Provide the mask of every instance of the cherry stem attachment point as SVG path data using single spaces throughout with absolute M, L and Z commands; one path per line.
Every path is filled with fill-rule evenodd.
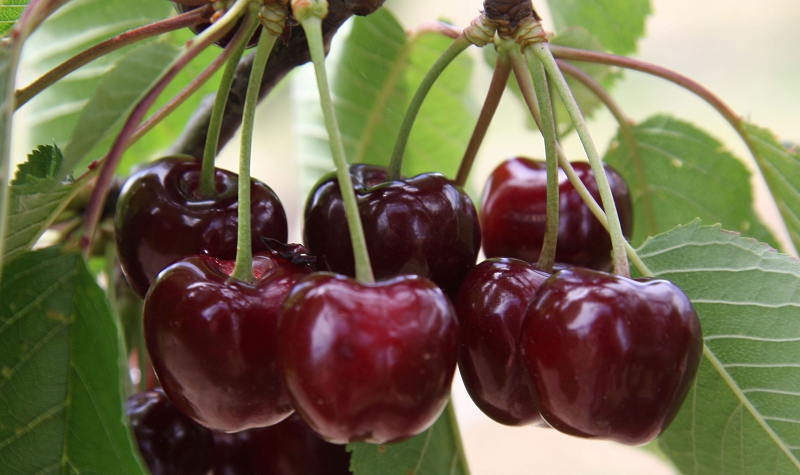
M 309 15 L 300 20 L 307 37 L 312 61 L 314 65 L 321 105 L 329 138 L 331 151 L 335 165 L 339 187 L 345 207 L 347 221 L 352 243 L 355 266 L 356 280 L 365 283 L 374 283 L 375 281 L 354 189 L 352 178 L 350 174 L 343 143 L 336 116 L 325 66 L 325 53 L 322 32 L 322 19 L 313 15 Z
M 584 148 L 595 177 L 610 227 L 609 232 L 612 240 L 614 269 L 615 273 L 622 276 L 630 277 L 630 270 L 625 249 L 625 242 L 614 200 L 601 159 L 582 114 L 567 83 L 545 41 L 530 43 L 523 50 L 529 62 L 541 61 L 562 100 Z
M 211 115 L 202 161 L 199 189 L 201 196 L 208 198 L 214 197 L 217 193 L 215 179 L 215 161 L 218 151 L 219 137 L 226 105 L 238 64 L 251 37 L 260 25 L 255 17 L 250 15 L 231 42 L 227 45 L 223 53 L 229 53 L 229 57 L 218 87 Z
M 394 150 L 388 167 L 387 180 L 391 181 L 399 179 L 402 173 L 402 161 L 414 123 L 427 95 L 436 81 L 449 64 L 472 44 L 463 32 L 445 51 L 437 60 L 423 79 L 409 105 L 399 131 Z
M 493 76 L 481 111 L 456 176 L 455 185 L 463 187 L 466 183 L 478 152 L 496 112 L 507 85 L 511 70 L 508 54 L 500 54 L 495 65 Z
M 234 269 L 230 278 L 249 283 L 254 282 L 251 225 L 251 183 L 250 174 L 252 145 L 255 114 L 258 102 L 258 95 L 267 62 L 277 37 L 264 29 L 259 40 L 246 94 L 244 106 L 239 164 L 238 189 L 238 234 L 236 259 Z
M 531 114 L 540 130 L 542 129 L 542 121 L 538 106 L 537 100 L 527 67 L 527 63 L 520 50 L 510 52 L 511 62 L 523 96 Z M 556 149 L 558 156 L 559 164 L 572 184 L 592 213 L 607 231 L 609 228 L 608 220 L 603 210 L 577 175 L 562 148 L 556 142 Z M 626 240 L 625 249 L 630 260 L 641 274 L 647 277 L 654 275 L 644 263 L 630 244 Z

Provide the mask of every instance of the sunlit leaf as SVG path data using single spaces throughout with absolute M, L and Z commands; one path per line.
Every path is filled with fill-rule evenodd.
M 628 54 L 636 51 L 636 44 L 639 39 L 644 36 L 646 18 L 651 12 L 650 0 L 629 0 L 625 1 L 611 0 L 550 0 L 548 3 L 557 31 L 560 32 L 569 27 L 580 26 L 591 32 L 598 38 L 608 51 L 618 54 Z
M 29 1 L 30 0 L 0 0 L 0 36 L 5 36 L 11 30 L 18 20 Z

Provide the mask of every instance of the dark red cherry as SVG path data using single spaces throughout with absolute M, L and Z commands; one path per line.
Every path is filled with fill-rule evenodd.
M 282 383 L 277 361 L 278 321 L 282 305 L 291 288 L 312 269 L 298 266 L 274 254 L 253 256 L 255 283 L 249 284 L 229 278 L 234 266 L 234 261 L 223 261 L 207 256 L 191 256 L 172 264 L 158 276 L 145 300 L 144 311 L 144 328 L 146 344 L 156 373 L 165 392 L 179 409 L 199 423 L 215 431 L 230 432 L 275 424 L 288 416 L 292 409 Z
M 179 411 L 166 397 L 161 389 L 156 389 L 131 396 L 126 403 L 126 413 L 129 418 L 140 452 L 152 475 L 206 475 L 213 465 L 213 440 L 211 431 L 198 425 Z
M 533 380 L 537 406 L 546 422 L 559 431 L 582 437 L 606 439 L 629 445 L 640 445 L 650 442 L 666 429 L 679 410 L 697 372 L 703 345 L 700 324 L 693 306 L 681 289 L 666 280 L 650 279 L 631 279 L 586 269 L 558 271 L 543 284 L 528 308 L 523 326 L 522 349 L 527 368 Z
M 232 434 L 214 433 L 215 455 L 214 475 L 350 475 L 350 455 L 344 446 L 326 442 L 317 436 L 297 414 L 292 414 L 289 418 L 273 426 L 248 430 Z
M 466 193 L 441 174 L 424 174 L 412 178 L 384 183 L 387 171 L 382 167 L 360 164 L 351 166 L 350 171 L 354 181 L 358 204 L 373 268 L 376 278 L 382 279 L 404 274 L 414 274 L 427 277 L 438 285 L 450 296 L 454 296 L 465 275 L 475 264 L 480 247 L 480 227 L 475 207 Z M 319 268 L 350 276 L 355 275 L 352 247 L 337 178 L 332 174 L 320 181 L 310 195 L 305 210 L 304 243 L 318 259 Z
M 544 237 L 546 214 L 546 163 L 523 158 L 512 158 L 499 165 L 489 178 L 484 191 L 481 207 L 481 221 L 484 253 L 488 257 L 508 257 L 521 259 L 534 264 L 538 261 Z M 609 235 L 582 200 L 563 171 L 559 168 L 559 230 L 555 260 L 559 263 L 601 270 L 609 270 L 612 262 L 611 252 L 612 247 Z M 619 215 L 624 236 L 629 237 L 632 229 L 632 202 L 627 186 L 622 178 L 615 170 L 606 166 L 606 172 Z M 573 167 L 596 201 L 602 204 L 596 182 L 590 166 L 587 162 L 574 162 Z
M 458 329 L 451 302 L 431 281 L 418 276 L 403 276 L 374 284 L 364 284 L 343 276 L 321 273 L 308 276 L 294 288 L 286 302 L 280 325 L 280 353 L 285 383 L 294 407 L 312 429 L 333 444 L 360 441 L 384 443 L 402 440 L 417 435 L 434 423 L 447 402 L 456 365 L 458 349 Z
M 550 275 L 521 260 L 513 259 L 491 259 L 478 264 L 466 277 L 459 291 L 455 304 L 460 331 L 459 369 L 466 388 L 475 404 L 487 415 L 497 422 L 508 425 L 524 425 L 539 424 L 543 422 L 534 402 L 532 384 L 519 351 L 519 346 L 523 317 L 528 304 L 538 288 Z
M 124 185 L 118 202 L 115 223 L 117 247 L 121 266 L 132 288 L 140 297 L 144 297 L 151 283 L 160 271 L 176 260 L 190 255 L 201 254 L 227 260 L 235 259 L 237 242 L 238 206 L 237 175 L 217 168 L 215 177 L 218 195 L 210 200 L 199 195 L 200 161 L 176 157 L 168 157 L 151 163 L 130 177 Z M 266 184 L 252 179 L 251 186 L 252 246 L 254 253 L 269 250 L 261 238 L 272 238 L 285 243 L 288 233 L 287 220 L 280 200 Z
M 173 1 L 176 9 L 179 13 L 184 13 L 199 8 L 204 8 L 209 9 L 209 15 L 213 15 L 214 9 L 210 2 L 201 2 L 195 6 L 190 5 L 198 2 L 184 2 L 188 4 Z M 228 32 L 219 40 L 215 44 L 223 48 L 229 44 L 242 24 L 244 19 L 240 19 L 229 32 Z M 189 28 L 197 35 L 211 26 L 211 22 L 203 22 Z M 247 44 L 247 48 L 257 46 L 261 30 L 259 27 L 253 35 Z

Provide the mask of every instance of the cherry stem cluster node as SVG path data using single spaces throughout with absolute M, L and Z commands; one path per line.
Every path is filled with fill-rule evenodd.
M 630 271 L 625 249 L 625 240 L 612 194 L 601 159 L 585 121 L 568 85 L 545 41 L 539 41 L 528 44 L 523 50 L 529 62 L 541 62 L 562 100 L 584 148 L 595 176 L 609 224 L 609 233 L 612 240 L 614 269 L 618 275 L 629 277 Z
M 436 81 L 449 64 L 473 43 L 462 33 L 437 60 L 423 79 L 409 105 L 402 123 L 391 159 L 388 167 L 387 180 L 391 181 L 399 179 L 402 173 L 402 162 L 413 125 L 427 95 Z
M 219 84 L 212 111 L 203 156 L 199 191 L 202 196 L 208 198 L 216 196 L 215 173 L 215 159 L 218 152 L 219 139 L 224 113 L 237 67 L 246 46 L 253 34 L 260 25 L 252 15 L 246 21 L 239 30 L 231 43 L 226 46 L 225 50 L 232 50 Z
M 322 32 L 322 18 L 308 13 L 321 10 L 308 7 L 299 18 L 307 37 L 311 58 L 314 65 L 321 105 L 328 135 L 340 190 L 345 207 L 347 222 L 350 233 L 354 256 L 356 279 L 361 282 L 368 283 L 374 283 L 375 281 L 354 189 L 339 128 L 325 67 L 325 53 Z M 293 2 L 293 12 L 297 15 L 294 4 L 304 2 Z
M 511 62 L 524 99 L 539 129 L 543 128 L 536 96 L 529 72 L 527 70 L 527 62 L 519 50 L 510 52 Z M 606 214 L 577 175 L 562 148 L 556 142 L 556 149 L 558 156 L 559 164 L 573 186 L 579 194 L 592 213 L 600 222 L 607 231 L 609 226 Z M 626 240 L 625 249 L 630 260 L 643 276 L 653 276 L 653 274 L 640 258 L 633 247 Z

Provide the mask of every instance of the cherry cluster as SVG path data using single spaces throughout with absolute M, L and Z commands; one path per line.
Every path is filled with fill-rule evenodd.
M 163 391 L 176 408 L 199 428 L 230 434 L 211 437 L 218 453 L 240 452 L 241 439 L 257 445 L 261 428 L 304 423 L 319 437 L 336 445 L 356 441 L 383 443 L 402 441 L 427 429 L 445 408 L 457 361 L 467 388 L 477 405 L 494 420 L 507 425 L 545 424 L 569 434 L 639 445 L 656 438 L 674 418 L 697 372 L 702 345 L 699 321 L 688 299 L 678 287 L 665 280 L 627 278 L 607 273 L 611 246 L 607 232 L 590 213 L 564 175 L 560 177 L 560 217 L 556 272 L 550 274 L 534 266 L 544 238 L 545 168 L 540 164 L 520 157 L 503 163 L 492 175 L 484 193 L 480 221 L 475 205 L 461 187 L 436 172 L 388 182 L 385 168 L 354 164 L 350 170 L 377 284 L 355 281 L 353 252 L 337 177 L 324 176 L 310 194 L 305 209 L 304 245 L 286 245 L 287 227 L 283 206 L 267 185 L 252 179 L 253 281 L 234 280 L 237 215 L 236 175 L 216 169 L 216 196 L 206 197 L 199 192 L 200 162 L 173 156 L 151 163 L 125 182 L 118 204 L 115 223 L 121 265 L 131 285 L 144 299 L 144 333 L 149 356 Z M 631 202 L 625 182 L 615 171 L 607 169 L 626 234 L 631 230 Z M 579 176 L 593 195 L 598 195 L 591 169 L 576 162 Z M 149 430 L 169 431 L 166 417 L 156 417 Z M 489 260 L 475 266 L 482 239 Z M 212 444 L 207 436 L 197 436 L 192 443 Z M 140 443 L 153 437 L 136 428 Z M 232 469 L 214 473 L 246 473 Z

